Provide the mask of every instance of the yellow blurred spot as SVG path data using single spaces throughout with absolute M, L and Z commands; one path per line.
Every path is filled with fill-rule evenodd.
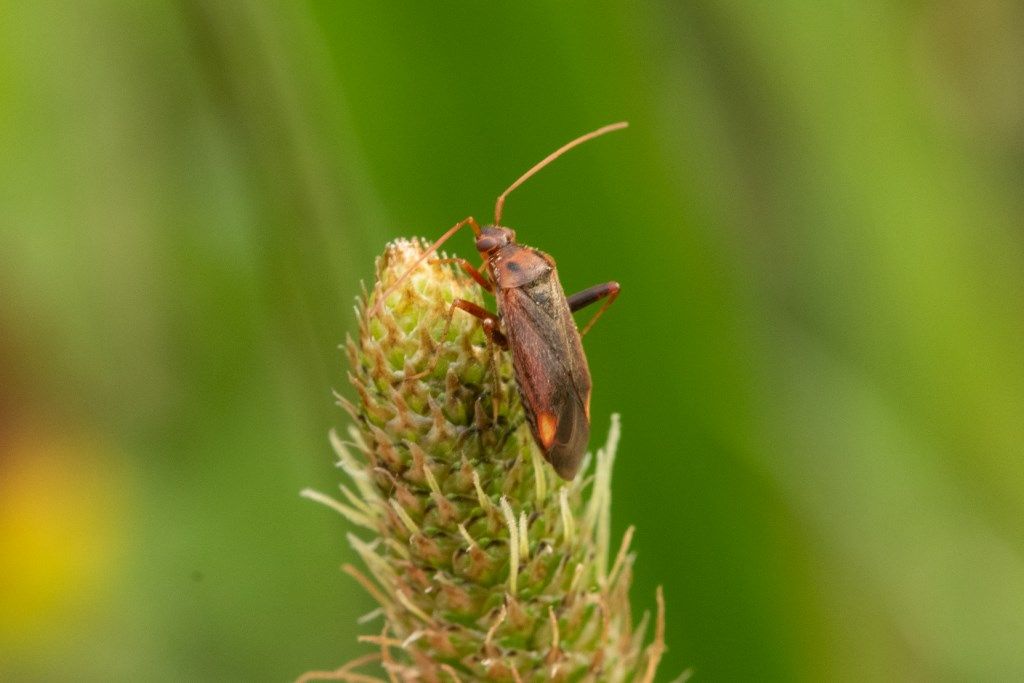
M 109 454 L 92 443 L 44 433 L 17 436 L 0 444 L 0 617 L 0 651 L 25 645 L 61 627 L 69 613 L 97 597 L 114 563 L 112 553 L 120 535 L 116 512 L 123 490 L 113 478 Z

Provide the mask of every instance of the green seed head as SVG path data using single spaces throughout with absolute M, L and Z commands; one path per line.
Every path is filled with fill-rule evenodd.
M 609 544 L 610 472 L 619 429 L 614 418 L 608 444 L 597 453 L 594 471 L 564 483 L 544 461 L 526 424 L 508 353 L 488 344 L 478 320 L 450 306 L 457 298 L 483 305 L 480 286 L 456 270 L 426 259 L 399 282 L 425 251 L 422 242 L 402 240 L 391 243 L 377 265 L 377 283 L 357 304 L 358 336 L 346 344 L 355 401 L 340 400 L 355 422 L 348 443 L 332 434 L 333 445 L 353 486 L 341 485 L 343 501 L 306 491 L 306 495 L 329 504 L 367 533 L 349 538 L 370 574 L 347 568 L 380 603 L 385 621 L 377 636 L 366 639 L 380 647 L 380 659 L 393 680 L 456 681 L 651 681 L 663 647 L 660 617 L 654 642 L 644 649 L 646 616 L 634 630 L 628 598 L 633 558 L 627 551 L 631 529 L 613 556 Z

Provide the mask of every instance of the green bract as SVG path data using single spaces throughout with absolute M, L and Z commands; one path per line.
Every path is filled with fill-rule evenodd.
M 403 240 L 392 243 L 378 262 L 375 288 L 357 302 L 358 339 L 348 339 L 349 378 L 359 398 L 340 401 L 355 422 L 347 442 L 332 433 L 332 441 L 350 483 L 341 485 L 342 500 L 307 491 L 305 495 L 331 505 L 363 531 L 348 538 L 366 565 L 366 573 L 346 567 L 380 604 L 385 624 L 365 640 L 376 644 L 380 651 L 333 672 L 311 672 L 307 679 L 376 680 L 354 669 L 377 658 L 393 681 L 651 681 L 663 648 L 661 616 L 653 643 L 644 648 L 648 614 L 634 630 L 628 596 L 634 557 L 628 553 L 631 528 L 613 556 L 609 543 L 610 474 L 619 431 L 616 415 L 605 447 L 597 452 L 593 472 L 564 483 L 541 457 L 525 421 L 508 353 L 489 346 L 476 319 L 456 310 L 447 333 L 441 340 L 451 302 L 458 297 L 483 304 L 480 286 L 454 269 L 426 260 L 393 291 L 388 291 L 424 252 L 423 243 Z M 377 307 L 377 298 L 387 291 L 387 300 Z

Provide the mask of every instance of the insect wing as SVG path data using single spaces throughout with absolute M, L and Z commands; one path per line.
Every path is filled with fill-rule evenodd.
M 572 479 L 578 470 L 589 439 L 589 402 L 591 386 L 589 372 L 577 329 L 554 270 L 548 275 L 526 286 L 501 290 L 499 303 L 513 358 L 513 365 L 532 431 L 546 458 L 563 478 Z

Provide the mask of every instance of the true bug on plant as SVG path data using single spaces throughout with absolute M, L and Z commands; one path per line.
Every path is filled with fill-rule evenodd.
M 515 376 L 531 431 L 544 456 L 562 478 L 572 479 L 578 471 L 589 439 L 591 378 L 581 339 L 619 294 L 620 286 L 614 281 L 596 285 L 567 297 L 559 281 L 555 261 L 548 254 L 516 242 L 516 234 L 512 229 L 501 225 L 504 202 L 508 195 L 541 169 L 569 150 L 592 139 L 627 126 L 626 121 L 608 125 L 574 139 L 547 156 L 522 175 L 497 198 L 493 224 L 481 228 L 472 215 L 460 221 L 442 235 L 377 301 L 374 311 L 413 270 L 463 227 L 469 226 L 476 236 L 475 247 L 485 261 L 479 269 L 461 258 L 441 259 L 456 264 L 486 290 L 496 296 L 497 315 L 465 299 L 455 299 L 449 310 L 443 338 L 456 310 L 462 310 L 481 320 L 487 339 L 498 347 L 511 351 Z M 580 332 L 573 319 L 572 313 L 602 299 L 604 303 Z

